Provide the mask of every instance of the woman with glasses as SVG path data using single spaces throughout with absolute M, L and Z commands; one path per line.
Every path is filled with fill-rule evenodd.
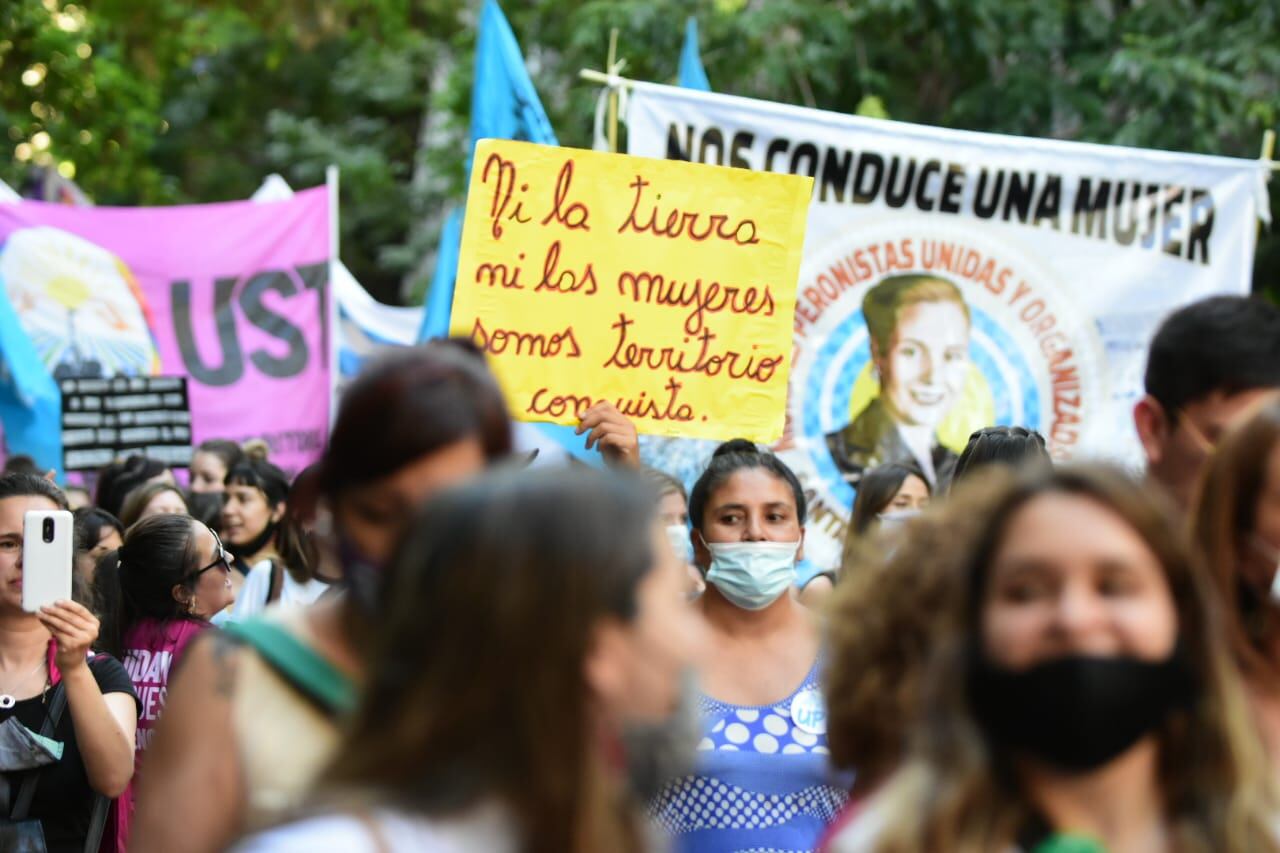
M 136 738 L 135 765 L 139 768 L 153 729 L 163 709 L 170 673 L 191 639 L 209 626 L 209 619 L 233 601 L 230 558 L 218 538 L 207 526 L 184 515 L 160 515 L 144 519 L 128 529 L 120 548 L 102 557 L 95 574 L 94 591 L 100 622 L 98 648 L 122 661 L 130 676 L 141 705 Z

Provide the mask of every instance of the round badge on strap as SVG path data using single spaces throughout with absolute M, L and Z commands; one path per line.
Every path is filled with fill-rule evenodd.
M 819 690 L 813 688 L 809 688 L 796 695 L 791 704 L 791 717 L 794 724 L 801 730 L 814 735 L 825 735 L 827 731 L 827 717 L 824 700 Z

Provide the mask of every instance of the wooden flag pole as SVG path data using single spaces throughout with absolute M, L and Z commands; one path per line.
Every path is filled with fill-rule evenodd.
M 607 107 L 607 135 L 610 153 L 618 152 L 617 136 L 618 94 L 616 88 L 612 88 L 609 93 Z M 618 28 L 611 29 L 606 69 L 612 74 L 617 72 L 614 70 L 617 64 L 617 46 Z

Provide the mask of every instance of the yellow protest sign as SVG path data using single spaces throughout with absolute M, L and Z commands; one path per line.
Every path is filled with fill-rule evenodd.
M 797 279 L 812 178 L 507 141 L 483 140 L 476 147 L 451 316 L 451 333 L 470 337 L 487 352 L 517 419 L 572 424 L 592 405 L 605 399 L 634 420 L 641 432 L 670 436 L 720 438 L 739 436 L 761 442 L 774 442 L 783 432 Z

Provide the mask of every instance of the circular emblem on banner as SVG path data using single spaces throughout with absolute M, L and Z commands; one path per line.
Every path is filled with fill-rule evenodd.
M 159 356 L 145 316 L 145 302 L 134 278 L 124 263 L 111 252 L 74 234 L 52 227 L 33 227 L 12 232 L 0 250 L 0 282 L 40 357 L 56 379 L 120 375 L 149 375 L 159 371 Z
M 863 472 L 877 465 L 900 461 L 918 466 L 933 486 L 944 485 L 971 432 L 982 427 L 999 424 L 1024 426 L 1042 432 L 1055 459 L 1069 459 L 1081 440 L 1082 426 L 1101 400 L 1101 347 L 1090 318 L 1080 315 L 1056 275 L 1014 247 L 960 225 L 923 227 L 919 219 L 902 219 L 854 228 L 807 256 L 799 280 L 787 434 L 776 449 L 801 478 L 811 501 L 805 554 L 819 565 L 838 565 L 847 517 Z

